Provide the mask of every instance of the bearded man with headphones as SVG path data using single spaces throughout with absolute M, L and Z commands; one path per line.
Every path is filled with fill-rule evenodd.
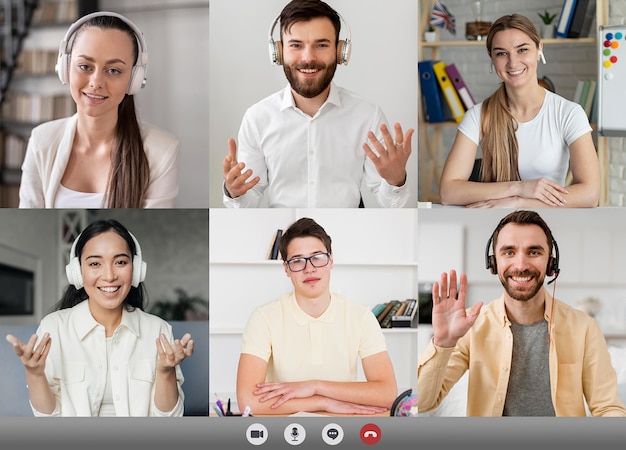
M 432 338 L 418 360 L 418 407 L 420 412 L 427 412 L 437 407 L 457 381 L 469 370 L 467 400 L 467 416 L 626 416 L 626 409 L 619 396 L 616 373 L 612 365 L 604 335 L 596 321 L 582 311 L 573 308 L 551 295 L 544 286 L 545 276 L 553 277 L 547 284 L 554 283 L 560 272 L 558 247 L 550 229 L 543 219 L 534 211 L 517 210 L 501 219 L 488 241 L 485 256 L 486 268 L 499 279 L 504 288 L 503 296 L 483 307 L 482 301 L 466 310 L 467 278 L 461 274 L 459 289 L 455 270 L 441 275 L 441 283 L 433 283 Z
M 385 116 L 379 107 L 332 82 L 337 65 L 348 65 L 352 44 L 348 23 L 325 2 L 318 0 L 292 0 L 270 26 L 269 43 L 270 63 L 282 67 L 290 85 L 246 110 L 238 135 L 238 147 L 234 139 L 229 139 L 229 152 L 223 163 L 224 181 L 223 185 L 224 203 L 227 207 L 259 207 L 265 194 L 269 207 L 362 207 L 361 188 L 363 184 L 373 192 L 379 207 L 402 207 L 407 203 L 409 195 L 406 164 L 411 152 L 412 128 L 404 134 L 399 123 L 395 123 L 393 133 L 387 128 Z M 342 20 L 346 25 L 348 37 L 340 38 Z M 273 34 L 277 27 L 282 38 L 275 40 Z
M 60 43 L 56 70 L 61 83 L 69 86 L 77 111 L 73 116 L 50 121 L 39 125 L 32 130 L 22 169 L 19 208 L 172 208 L 178 193 L 178 176 L 180 141 L 169 133 L 139 120 L 135 109 L 134 98 L 146 85 L 148 55 L 146 43 L 142 33 L 135 24 L 125 17 L 113 12 L 101 11 L 85 15 L 71 25 Z
M 16 336 L 8 335 L 7 339 L 25 367 L 30 402 L 33 413 L 37 417 L 60 416 L 70 417 L 121 416 L 141 417 L 146 416 L 170 417 L 184 415 L 183 375 L 180 366 L 181 361 L 193 354 L 194 343 L 189 332 L 179 339 L 174 339 L 171 325 L 160 317 L 144 312 L 146 297 L 143 283 L 146 275 L 146 267 L 138 241 L 123 225 L 114 220 L 99 220 L 88 225 L 74 241 L 66 269 L 69 284 L 62 299 L 55 305 L 54 310 L 43 318 L 36 333 L 24 344 Z

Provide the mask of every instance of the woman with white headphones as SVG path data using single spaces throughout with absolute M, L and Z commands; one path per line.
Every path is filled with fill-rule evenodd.
M 144 312 L 146 297 L 143 282 L 147 271 L 137 240 L 125 227 L 115 220 L 99 220 L 86 227 L 73 243 L 66 271 L 69 285 L 63 297 L 55 306 L 54 311 L 43 318 L 36 333 L 25 344 L 12 334 L 6 337 L 25 367 L 30 402 L 34 416 L 183 416 L 184 410 L 183 375 L 179 364 L 193 353 L 194 343 L 189 332 L 180 339 L 173 339 L 172 326 L 160 317 Z
M 133 23 L 121 15 L 110 12 L 96 12 L 83 17 L 70 26 L 60 45 L 56 70 L 62 83 L 68 84 L 78 112 L 71 117 L 45 123 L 33 129 L 22 168 L 19 207 L 26 208 L 130 208 L 172 207 L 178 192 L 179 141 L 173 136 L 148 124 L 139 122 L 135 109 L 134 96 L 145 86 L 148 55 L 143 35 Z

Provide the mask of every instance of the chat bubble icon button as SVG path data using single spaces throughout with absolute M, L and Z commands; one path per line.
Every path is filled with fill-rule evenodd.
M 322 431 L 322 438 L 325 443 L 329 445 L 337 445 L 342 442 L 344 436 L 344 432 L 342 428 L 338 424 L 334 423 L 330 423 L 325 426 Z

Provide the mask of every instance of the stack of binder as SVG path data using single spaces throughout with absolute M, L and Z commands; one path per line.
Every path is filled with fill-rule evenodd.
M 426 60 L 418 62 L 418 70 L 420 77 L 420 87 L 423 106 L 425 110 L 425 120 L 431 123 L 437 123 L 447 121 L 454 121 L 459 123 L 467 110 L 476 104 L 475 100 L 463 79 L 457 67 L 454 63 L 447 64 L 438 60 Z

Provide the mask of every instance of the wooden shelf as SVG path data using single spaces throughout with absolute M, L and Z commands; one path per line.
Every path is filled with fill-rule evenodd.
M 420 44 L 422 48 L 431 48 L 454 47 L 485 47 L 487 41 L 483 40 L 443 40 L 439 41 L 430 42 L 422 41 Z M 588 38 L 566 39 L 559 38 L 547 39 L 542 39 L 543 45 L 567 45 L 596 44 L 596 38 L 592 37 L 586 37 Z

